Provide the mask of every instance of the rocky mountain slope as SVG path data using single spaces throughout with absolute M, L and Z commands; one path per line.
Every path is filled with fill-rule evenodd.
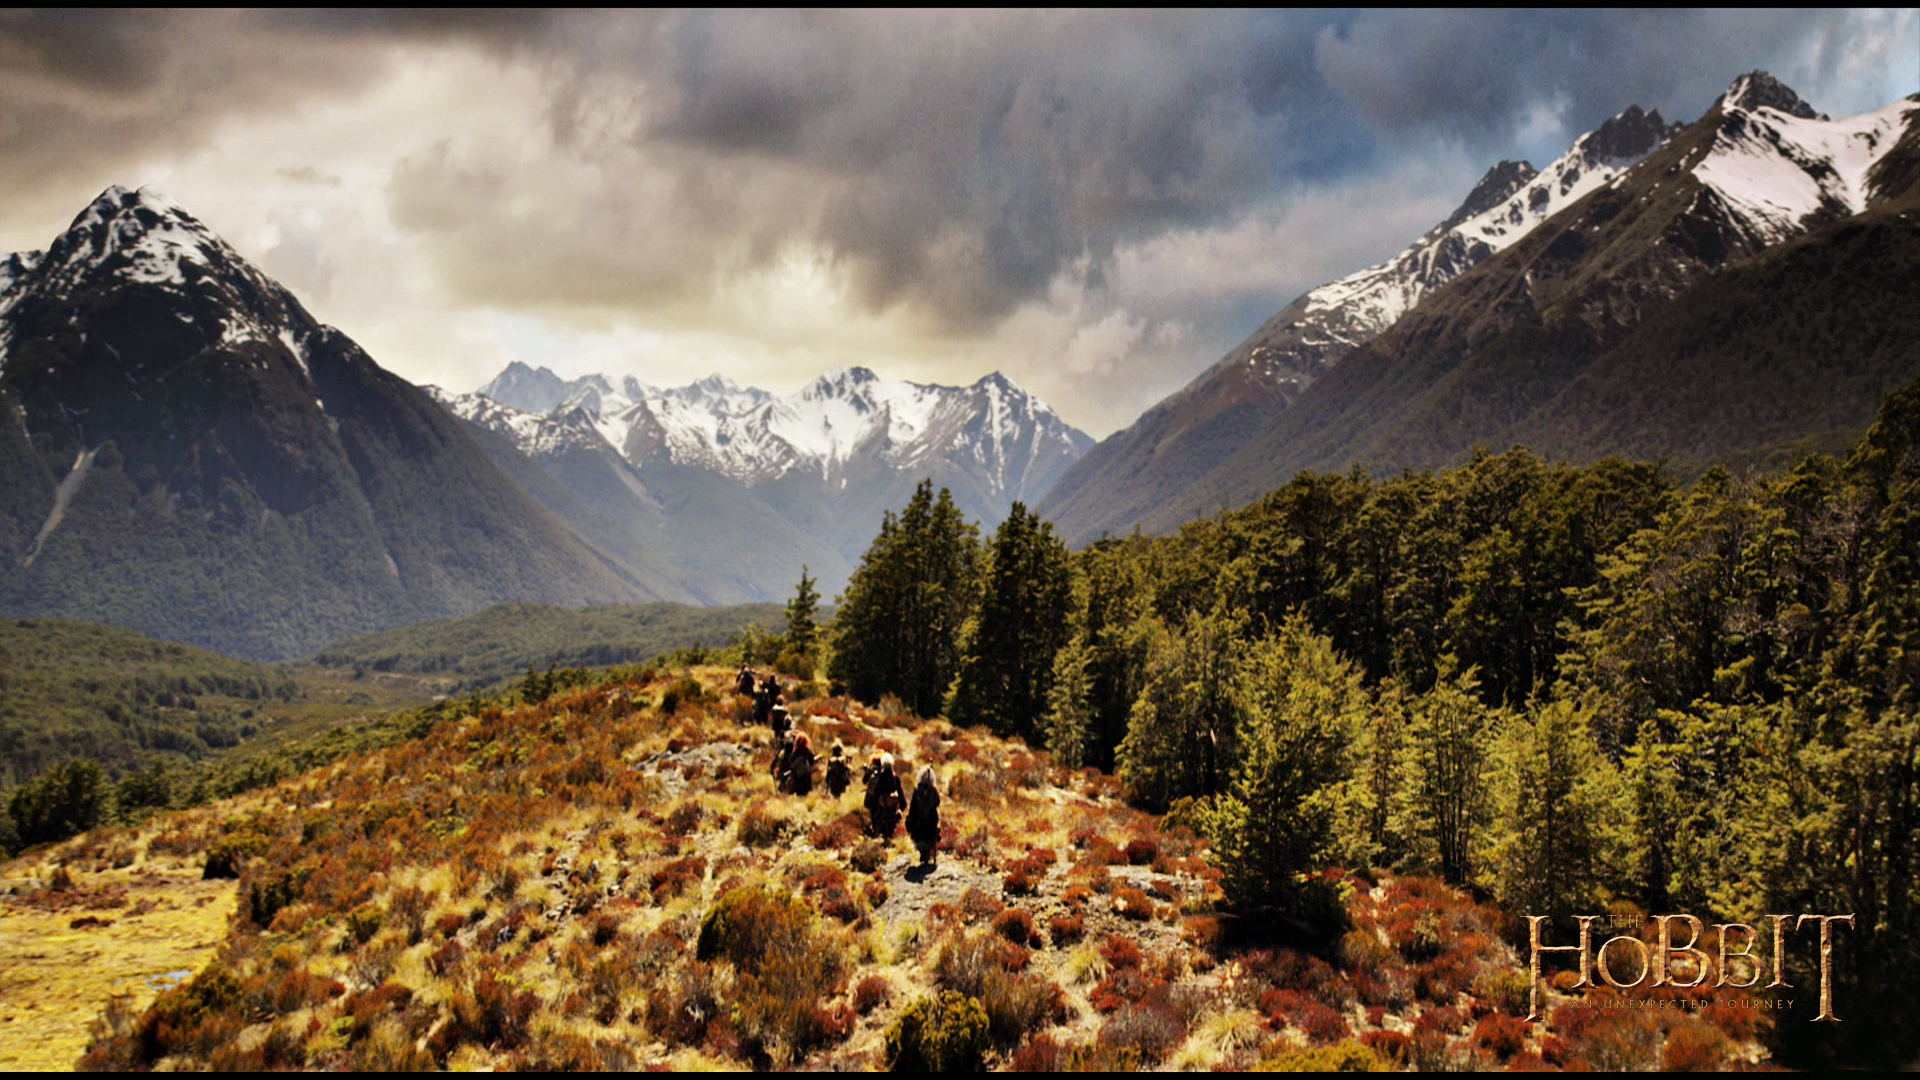
M 1093 449 L 1040 502 L 1040 513 L 1057 523 L 1070 543 L 1085 543 L 1104 533 L 1121 534 L 1140 522 L 1156 532 L 1187 518 L 1169 519 L 1164 508 L 1171 501 L 1208 512 L 1227 505 L 1228 491 L 1207 477 L 1283 412 L 1312 382 L 1339 363 L 1349 352 L 1387 330 L 1426 296 L 1499 251 L 1512 246 L 1541 223 L 1613 179 L 1658 147 L 1681 126 L 1633 106 L 1576 140 L 1571 149 L 1541 172 L 1525 161 L 1503 161 L 1492 167 L 1454 212 L 1394 258 L 1312 290 L 1290 304 L 1193 382 Z
M 689 599 L 668 578 L 597 551 L 499 471 L 461 424 L 423 392 L 381 368 L 344 334 L 315 320 L 290 293 L 249 264 L 184 209 L 152 191 L 113 187 L 96 199 L 46 251 L 7 258 L 0 294 L 0 611 L 103 621 L 253 659 L 299 656 L 347 634 L 466 613 L 500 601 L 523 599 L 576 605 L 596 600 Z
M 1795 449 L 1844 445 L 1869 423 L 1882 395 L 1914 377 L 1908 220 L 1898 209 L 1915 182 L 1913 100 L 1838 122 L 1818 113 L 1765 71 L 1739 77 L 1703 119 L 1681 130 L 1632 109 L 1577 142 L 1574 151 L 1539 176 L 1503 163 L 1456 214 L 1399 258 L 1303 296 L 1201 378 L 1089 453 L 1040 505 L 1075 543 L 1139 526 L 1155 533 L 1261 495 L 1304 469 L 1343 471 L 1356 463 L 1386 471 L 1461 461 L 1477 444 L 1500 450 L 1515 442 L 1581 461 L 1611 454 L 1672 458 L 1680 467 L 1785 461 Z M 1439 271 L 1427 286 L 1399 289 L 1429 267 Z
M 1861 117 L 1828 121 L 1763 72 L 1739 78 L 1708 114 L 1647 158 L 1457 280 L 1350 357 L 1207 478 L 1219 500 L 1236 505 L 1278 485 L 1302 468 L 1343 471 L 1356 462 L 1385 471 L 1462 461 L 1476 445 L 1500 449 L 1515 442 L 1579 462 L 1614 453 L 1670 460 L 1687 469 L 1719 462 L 1782 462 L 1797 448 L 1840 447 L 1866 429 L 1885 394 L 1920 375 L 1920 184 L 1920 100 L 1906 99 Z M 1192 498 L 1169 509 L 1172 520 L 1209 508 Z

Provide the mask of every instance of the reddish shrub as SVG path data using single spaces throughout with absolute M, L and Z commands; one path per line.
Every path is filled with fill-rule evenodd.
M 1298 1025 L 1314 1045 L 1328 1045 L 1349 1038 L 1351 1030 L 1345 1018 L 1332 1008 L 1317 1002 L 1308 1002 L 1298 1018 Z
M 1021 944 L 1038 944 L 1034 940 L 1037 936 L 1032 917 L 1028 912 L 1017 908 L 1008 908 L 993 918 L 992 927 L 995 932 L 1009 941 Z
M 1484 1017 L 1476 1024 L 1471 1039 L 1471 1044 L 1476 1050 L 1489 1053 L 1503 1061 L 1509 1058 L 1524 1046 L 1527 1028 L 1524 1022 L 1503 1013 L 1493 1013 Z
M 1431 1031 L 1447 1034 L 1456 1033 L 1464 1027 L 1466 1019 L 1460 1010 L 1452 1007 L 1437 1007 L 1424 1012 L 1415 1021 L 1416 1031 Z
M 1124 850 L 1127 863 L 1137 866 L 1152 864 L 1159 855 L 1159 846 L 1154 840 L 1144 837 L 1137 837 L 1129 840 Z
M 1006 876 L 1003 882 L 1003 888 L 1009 895 L 1016 896 L 1032 895 L 1036 890 L 1038 882 L 1024 862 L 1016 865 Z
M 1099 948 L 1100 955 L 1112 969 L 1143 966 L 1144 956 L 1139 946 L 1132 940 L 1116 935 L 1106 935 Z
M 453 975 L 463 965 L 465 958 L 465 950 L 457 940 L 450 940 L 428 955 L 426 966 L 433 975 L 444 978 Z
M 966 922 L 970 923 L 992 918 L 1005 910 L 1005 904 L 977 889 L 969 888 L 962 896 L 959 909 Z
M 1137 921 L 1143 921 L 1151 918 L 1155 907 L 1154 902 L 1142 891 L 1129 885 L 1116 891 L 1114 902 L 1114 910 L 1124 918 Z
M 865 1015 L 887 1002 L 891 996 L 891 985 L 883 976 L 873 975 L 862 979 L 855 987 L 852 994 L 852 1002 L 854 1010 L 861 1015 Z
M 516 993 L 489 968 L 470 987 L 456 986 L 447 1000 L 452 1014 L 448 1022 L 434 1037 L 435 1056 L 442 1061 L 451 1049 L 465 1042 L 488 1048 L 514 1049 L 525 1041 L 531 1016 L 539 1004 L 539 998 L 531 992 Z
M 1734 1040 L 1750 1041 L 1755 1039 L 1772 1026 L 1771 1018 L 1758 1009 L 1740 1008 L 1727 1005 L 1716 999 L 1715 1003 L 1699 1009 L 1698 1017 Z
M 670 1046 L 699 1046 L 710 1042 L 715 1021 L 726 1022 L 728 1011 L 719 1001 L 713 985 L 710 966 L 704 963 L 695 962 L 677 968 L 665 983 L 649 994 L 646 1007 L 647 1027 Z
M 1413 1040 L 1411 1036 L 1404 1033 L 1384 1030 L 1364 1032 L 1359 1038 L 1360 1043 L 1374 1051 L 1376 1055 L 1385 1060 L 1391 1061 L 1404 1067 L 1409 1059 Z
M 1186 1024 L 1172 1010 L 1157 1004 L 1132 1003 L 1116 1010 L 1103 1025 L 1097 1039 L 1099 1045 L 1124 1052 L 1131 1051 L 1143 1065 L 1157 1064 L 1186 1038 Z
M 1049 923 L 1049 934 L 1052 942 L 1056 947 L 1079 940 L 1084 932 L 1084 919 L 1077 915 L 1060 915 L 1052 918 Z
M 1183 940 L 1198 948 L 1211 950 L 1217 947 L 1221 939 L 1222 927 L 1219 918 L 1211 916 L 1195 916 L 1186 918 L 1182 923 L 1181 934 Z
M 1658 1023 L 1647 1011 L 1639 1009 L 1596 1009 L 1591 1011 L 1599 1014 L 1588 1023 L 1581 1037 L 1574 1041 L 1574 1063 L 1583 1063 L 1596 1070 L 1613 1071 L 1644 1071 L 1653 1069 L 1658 1063 L 1657 1044 L 1659 1033 Z
M 1688 1072 L 1700 1072 L 1716 1070 L 1724 1063 L 1727 1055 L 1728 1041 L 1725 1035 L 1716 1028 L 1708 1024 L 1686 1019 L 1675 1025 L 1668 1035 L 1662 1054 L 1662 1068 L 1667 1071 Z
M 1123 1005 L 1140 1001 L 1156 990 L 1163 990 L 1166 985 L 1165 980 L 1147 974 L 1138 967 L 1130 966 L 1117 969 L 1093 989 L 1089 996 L 1090 1001 L 1099 1012 L 1111 1013 Z
M 663 903 L 670 898 L 683 892 L 687 886 L 703 881 L 709 865 L 704 858 L 696 855 L 668 862 L 649 876 L 649 891 L 656 901 Z
M 364 1036 L 379 1017 L 404 1010 L 412 1001 L 414 991 L 403 985 L 388 980 L 372 990 L 358 991 L 348 996 L 342 1004 L 341 1013 L 352 1021 L 348 1039 L 356 1040 Z
M 271 983 L 271 996 L 275 1012 L 287 1013 L 332 999 L 345 993 L 345 985 L 337 980 L 318 976 L 303 968 L 280 976 Z
M 1521 1072 L 1550 1071 L 1553 1067 L 1548 1064 L 1541 1055 L 1531 1050 L 1523 1049 L 1508 1060 L 1506 1068 L 1510 1072 Z
M 833 820 L 814 827 L 809 834 L 809 843 L 815 848 L 821 850 L 832 850 L 844 848 L 858 840 L 863 832 L 865 824 L 864 813 L 850 812 Z
M 1095 837 L 1087 844 L 1087 852 L 1080 862 L 1084 866 L 1100 866 L 1123 865 L 1128 862 L 1127 857 L 1119 847 L 1104 837 Z
M 1050 1034 L 1043 1033 L 1036 1036 L 1012 1055 L 1008 1065 L 1008 1071 L 1021 1072 L 1062 1072 L 1067 1070 L 1072 1056 L 1072 1048 L 1056 1043 Z

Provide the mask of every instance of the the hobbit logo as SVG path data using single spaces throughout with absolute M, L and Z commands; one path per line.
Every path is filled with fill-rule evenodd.
M 1620 934 L 1602 943 L 1596 953 L 1592 948 L 1592 926 L 1603 916 L 1577 916 L 1579 944 L 1554 946 L 1543 944 L 1542 925 L 1546 916 L 1526 916 L 1530 929 L 1530 987 L 1529 1020 L 1538 1019 L 1542 954 L 1572 952 L 1578 954 L 1580 978 L 1573 988 L 1594 988 L 1593 973 L 1597 970 L 1605 984 L 1617 989 L 1633 989 L 1651 980 L 1651 986 L 1690 989 L 1702 986 L 1710 976 L 1714 987 L 1753 988 L 1767 975 L 1767 959 L 1754 953 L 1761 936 L 1757 927 L 1742 923 L 1714 924 L 1718 934 L 1717 960 L 1696 946 L 1703 934 L 1703 923 L 1691 914 L 1651 916 L 1658 929 L 1656 942 L 1651 945 L 1632 934 Z M 1801 914 L 1792 929 L 1797 930 L 1811 919 L 1819 925 L 1820 988 L 1818 1020 L 1838 1022 L 1831 1009 L 1831 969 L 1833 924 L 1840 923 L 1852 928 L 1855 915 L 1825 915 Z M 1790 915 L 1766 915 L 1771 927 L 1773 979 L 1765 989 L 1791 988 L 1786 979 L 1786 942 Z M 1623 953 L 1637 955 L 1640 973 L 1630 981 L 1622 981 L 1612 970 Z M 1688 927 L 1684 944 L 1673 940 L 1676 921 Z M 1745 935 L 1740 948 L 1732 949 L 1733 938 Z M 1734 977 L 1734 965 L 1741 965 L 1741 978 Z

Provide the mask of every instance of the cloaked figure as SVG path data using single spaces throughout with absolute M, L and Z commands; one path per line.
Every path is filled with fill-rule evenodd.
M 809 737 L 803 732 L 792 736 L 778 779 L 779 789 L 787 794 L 805 796 L 812 791 L 815 756 L 811 748 Z
M 838 799 L 851 784 L 851 768 L 844 754 L 844 747 L 837 741 L 833 747 L 825 774 L 825 780 L 828 791 L 833 798 Z
M 778 706 L 780 692 L 779 685 L 773 676 L 769 675 L 764 681 L 755 696 L 755 723 L 769 723 L 774 709 Z
M 742 696 L 751 697 L 755 696 L 756 682 L 754 673 L 749 666 L 743 664 L 739 671 L 736 682 L 736 693 Z
M 782 774 L 793 746 L 793 733 L 787 732 L 777 737 L 774 743 L 774 752 L 769 768 L 769 774 L 777 778 Z
M 776 704 L 772 706 L 768 719 L 776 742 L 784 738 L 791 729 L 789 713 L 785 706 Z
M 865 773 L 866 789 L 865 804 L 869 817 L 869 827 L 872 835 L 882 840 L 890 840 L 898 825 L 900 816 L 905 808 L 905 797 L 895 770 L 892 754 L 877 754 L 870 762 Z
M 931 863 L 940 837 L 939 806 L 940 800 L 931 766 L 922 766 L 906 817 L 906 828 L 923 864 Z

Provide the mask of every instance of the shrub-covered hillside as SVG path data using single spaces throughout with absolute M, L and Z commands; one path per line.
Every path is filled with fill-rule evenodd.
M 537 603 L 500 604 L 464 618 L 439 620 L 334 642 L 314 656 L 313 663 L 324 668 L 445 676 L 452 678 L 456 692 L 486 687 L 551 667 L 597 667 L 641 662 L 673 649 L 699 645 L 721 645 L 740 636 L 752 624 L 772 626 L 784 618 L 781 607 L 766 604 L 703 608 L 671 603 L 601 605 L 578 610 Z
M 237 908 L 215 958 L 143 1011 L 108 1010 L 82 1063 L 86 1067 L 881 1067 L 889 1064 L 1045 1068 L 1418 1066 L 1705 1067 L 1760 1058 L 1753 1011 L 1597 1010 L 1548 991 L 1549 1020 L 1529 1025 L 1516 921 L 1430 879 L 1330 870 L 1319 876 L 1339 900 L 1333 938 L 1220 913 L 1222 872 L 1209 845 L 1183 826 L 1126 807 L 1106 774 L 1068 771 L 1018 742 L 830 698 L 802 697 L 791 708 L 822 756 L 837 740 L 857 762 L 889 752 L 906 779 L 930 765 L 943 795 L 938 859 L 922 867 L 904 837 L 864 838 L 859 780 L 843 796 L 778 794 L 769 773 L 772 743 L 723 668 L 642 672 L 528 703 L 497 703 L 440 723 L 423 737 L 324 766 L 239 802 L 161 816 L 140 829 L 94 833 L 8 869 L 83 891 L 121 857 L 193 859 L 210 875 L 237 874 Z

